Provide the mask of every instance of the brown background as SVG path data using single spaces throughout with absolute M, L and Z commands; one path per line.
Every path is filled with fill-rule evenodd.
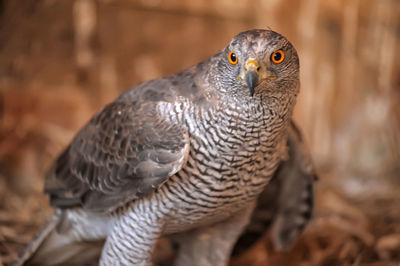
M 302 91 L 294 114 L 309 145 L 320 176 L 316 191 L 316 209 L 313 221 L 291 251 L 273 252 L 267 237 L 243 257 L 233 259 L 232 265 L 319 265 L 398 265 L 400 261 L 400 39 L 400 1 L 396 0 L 216 0 L 77 0 L 73 1 L 43 0 L 0 0 L 0 264 L 10 262 L 19 248 L 29 241 L 35 231 L 51 212 L 46 197 L 41 193 L 45 171 L 55 157 L 93 113 L 124 90 L 139 82 L 176 72 L 196 63 L 223 48 L 235 34 L 246 29 L 270 27 L 288 37 L 298 50 L 300 56 Z

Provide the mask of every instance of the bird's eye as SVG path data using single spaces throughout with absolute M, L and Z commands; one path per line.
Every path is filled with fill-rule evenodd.
M 274 52 L 271 56 L 271 60 L 276 64 L 277 64 L 281 63 L 284 59 L 285 56 L 283 51 L 282 50 L 278 50 Z
M 230 51 L 228 57 L 229 61 L 232 65 L 236 65 L 238 62 L 238 58 L 234 52 L 232 51 Z

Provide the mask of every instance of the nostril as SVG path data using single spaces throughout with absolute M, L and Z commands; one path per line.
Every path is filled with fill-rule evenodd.
M 261 67 L 259 67 L 261 66 L 257 67 L 257 72 L 260 71 Z

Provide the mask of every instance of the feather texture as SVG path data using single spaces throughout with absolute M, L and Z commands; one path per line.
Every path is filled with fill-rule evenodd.
M 177 172 L 185 162 L 189 149 L 189 141 L 187 131 L 181 127 L 168 123 L 157 114 L 154 104 L 122 101 L 116 101 L 99 112 L 77 136 L 56 161 L 46 177 L 45 192 L 51 194 L 51 203 L 58 207 L 71 207 L 82 204 L 86 209 L 103 212 L 113 210 L 132 200 L 145 196 L 155 189 L 169 177 Z
M 142 83 L 127 91 L 99 112 L 77 135 L 56 161 L 46 176 L 45 192 L 49 194 L 53 205 L 63 210 L 64 215 L 63 224 L 71 225 L 68 230 L 59 232 L 61 236 L 79 235 L 73 241 L 90 241 L 99 239 L 98 228 L 107 223 L 106 240 L 100 259 L 100 265 L 149 265 L 156 241 L 160 236 L 184 232 L 188 253 L 178 257 L 178 263 L 191 261 L 193 265 L 224 265 L 240 231 L 231 232 L 233 228 L 244 228 L 249 219 L 255 200 L 269 182 L 281 161 L 287 158 L 287 139 L 292 114 L 299 88 L 299 62 L 296 50 L 286 38 L 272 30 L 253 30 L 237 34 L 226 48 L 202 62 L 176 74 Z M 251 78 L 257 83 L 246 84 L 249 61 L 259 66 Z M 278 49 L 285 53 L 285 60 L 278 64 L 271 61 L 271 54 Z M 239 60 L 237 64 L 230 63 L 227 56 L 233 51 Z M 99 226 L 85 227 L 91 220 L 99 220 Z M 202 236 L 212 236 L 209 241 L 199 241 Z

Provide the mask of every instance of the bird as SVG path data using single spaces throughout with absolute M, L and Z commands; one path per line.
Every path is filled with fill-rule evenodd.
M 238 33 L 223 49 L 201 62 L 175 74 L 141 83 L 127 90 L 97 113 L 77 134 L 52 165 L 46 175 L 44 190 L 50 197 L 50 204 L 56 208 L 55 212 L 17 259 L 15 265 L 30 264 L 50 265 L 61 264 L 80 264 L 94 254 L 100 251 L 99 265 L 152 265 L 152 255 L 158 239 L 163 236 L 174 235 L 180 240 L 181 249 L 175 261 L 175 265 L 226 265 L 236 241 L 249 222 L 258 196 L 268 184 L 280 163 L 288 157 L 287 138 L 293 111 L 300 88 L 299 75 L 299 59 L 295 47 L 282 35 L 272 30 L 256 29 Z

